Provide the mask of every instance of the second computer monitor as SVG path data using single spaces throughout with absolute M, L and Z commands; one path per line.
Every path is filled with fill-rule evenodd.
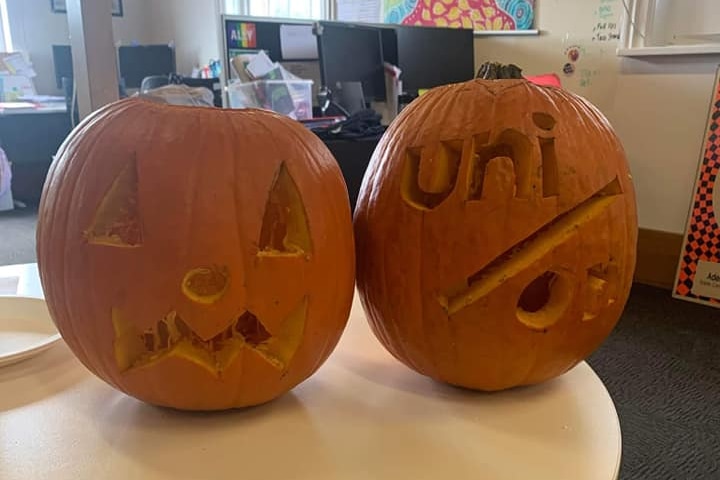
M 403 89 L 407 92 L 415 93 L 419 90 L 432 88 L 443 85 L 471 80 L 474 78 L 474 36 L 473 31 L 468 29 L 410 26 L 396 26 L 398 66 L 402 72 Z
M 332 90 L 337 88 L 338 84 L 345 82 L 361 82 L 365 98 L 369 100 L 385 101 L 385 80 L 381 34 L 379 28 L 350 24 L 326 22 L 321 22 L 318 27 L 318 46 L 323 84 Z
M 73 66 L 72 51 L 70 45 L 53 45 L 52 50 L 53 60 L 57 86 L 58 90 L 63 88 L 63 78 L 70 80 L 74 79 L 73 70 Z
M 175 52 L 174 48 L 168 45 L 142 45 L 138 46 L 121 46 L 118 50 L 118 56 L 120 76 L 124 81 L 126 88 L 140 88 L 142 82 L 145 77 L 159 75 L 163 76 L 176 73 L 176 67 Z

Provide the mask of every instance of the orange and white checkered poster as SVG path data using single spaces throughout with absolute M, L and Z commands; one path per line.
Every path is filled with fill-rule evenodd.
M 702 152 L 698 168 L 698 172 L 677 271 L 673 296 L 695 302 L 720 307 L 720 227 L 713 207 L 720 199 L 720 192 L 716 192 L 716 181 L 720 166 L 720 70 L 718 70 L 714 86 Z

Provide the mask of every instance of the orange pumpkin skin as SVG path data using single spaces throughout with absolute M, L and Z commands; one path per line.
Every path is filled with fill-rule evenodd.
M 615 326 L 629 294 L 635 263 L 637 224 L 634 189 L 623 149 L 606 118 L 586 101 L 564 90 L 536 86 L 523 80 L 478 80 L 434 89 L 407 107 L 391 126 L 376 149 L 360 193 L 354 220 L 357 262 L 357 286 L 372 329 L 382 344 L 398 359 L 416 371 L 440 381 L 474 389 L 492 391 L 542 382 L 566 372 L 599 346 Z
M 352 223 L 346 187 L 336 161 L 317 138 L 298 123 L 272 113 L 256 110 L 239 111 L 171 106 L 136 99 L 117 102 L 93 114 L 71 134 L 61 148 L 46 181 L 40 207 L 37 240 L 39 271 L 49 310 L 63 338 L 82 363 L 97 376 L 127 394 L 152 404 L 190 410 L 214 410 L 256 405 L 282 395 L 314 373 L 334 349 L 347 322 L 354 289 L 354 251 Z

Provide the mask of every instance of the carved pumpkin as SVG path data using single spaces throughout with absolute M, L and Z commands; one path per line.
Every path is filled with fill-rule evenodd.
M 629 293 L 634 269 L 637 222 L 633 187 L 622 146 L 605 118 L 586 101 L 564 90 L 534 85 L 524 80 L 478 80 L 434 89 L 407 107 L 391 126 L 377 148 L 365 178 L 356 210 L 357 285 L 374 334 L 395 357 L 424 375 L 459 386 L 489 391 L 545 381 L 566 372 L 596 349 L 616 325 Z
M 323 144 L 300 124 L 271 113 L 257 110 L 231 111 L 163 105 L 141 100 L 124 100 L 104 108 L 82 124 L 64 143 L 47 179 L 40 208 L 37 238 L 39 269 L 49 309 L 65 341 L 86 367 L 111 385 L 146 402 L 183 409 L 208 410 L 261 404 L 283 394 L 313 374 L 335 347 L 349 316 L 354 284 L 354 250 L 348 194 L 338 166 Z

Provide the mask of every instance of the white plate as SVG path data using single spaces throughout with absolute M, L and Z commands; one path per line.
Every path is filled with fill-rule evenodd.
M 0 367 L 9 365 L 27 359 L 44 351 L 60 340 L 60 336 L 52 321 L 44 299 L 12 296 L 0 296 Z

